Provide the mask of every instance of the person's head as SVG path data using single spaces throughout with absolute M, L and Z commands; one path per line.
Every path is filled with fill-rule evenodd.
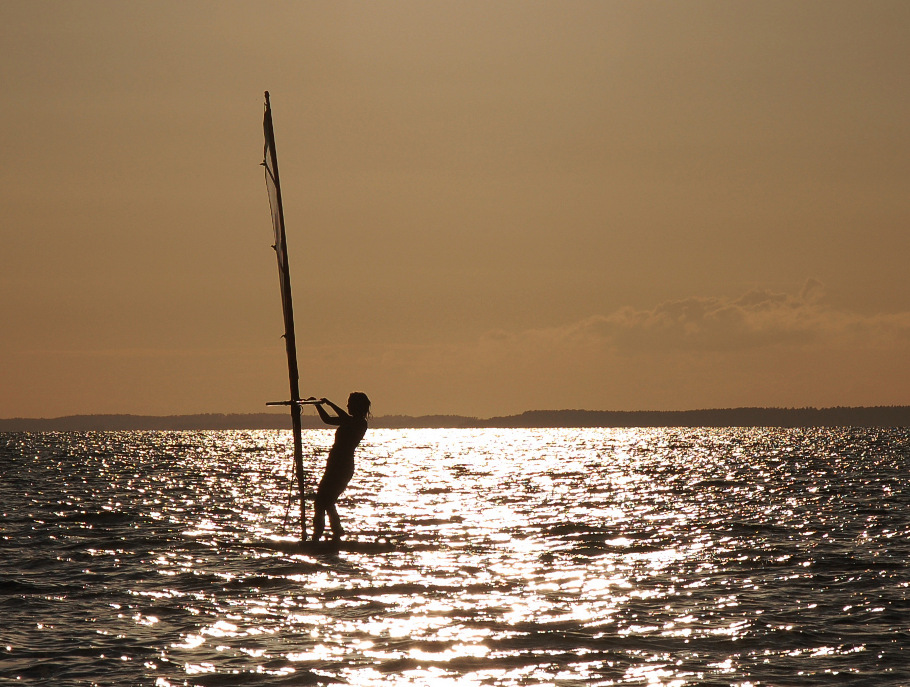
M 370 400 L 364 392 L 352 392 L 349 396 L 347 403 L 348 412 L 353 416 L 366 417 L 369 415 L 371 404 Z

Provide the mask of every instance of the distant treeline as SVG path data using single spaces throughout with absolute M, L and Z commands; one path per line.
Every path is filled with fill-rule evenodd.
M 522 414 L 484 419 L 452 415 L 412 416 L 383 416 L 370 421 L 373 428 L 545 428 L 568 427 L 831 427 L 835 426 L 902 427 L 910 426 L 910 406 L 882 406 L 876 407 L 792 408 L 743 408 L 678 411 L 620 411 L 548 410 L 528 411 Z M 0 420 L 0 431 L 109 431 L 134 430 L 290 429 L 290 414 L 260 413 L 256 414 L 207 414 L 168 416 L 108 415 L 80 415 L 46 419 L 13 418 Z M 303 428 L 326 428 L 317 416 L 303 416 Z
M 517 416 L 496 417 L 480 421 L 478 426 L 487 427 L 737 427 L 819 427 L 842 426 L 891 427 L 910 426 L 910 406 L 883 406 L 879 407 L 787 408 L 741 408 L 676 411 L 589 411 L 583 410 L 529 411 Z
M 156 431 L 248 429 L 291 429 L 290 413 L 258 413 L 254 414 L 203 414 L 164 416 L 146 416 L 119 414 L 100 415 L 78 415 L 53 418 L 22 418 L 0 419 L 0 431 L 23 431 L 27 432 L 50 431 L 117 431 L 140 430 Z M 437 428 L 478 427 L 477 419 L 455 416 L 425 416 L 421 417 L 387 416 L 372 419 L 371 426 L 378 428 Z M 316 416 L 304 415 L 301 419 L 303 429 L 330 428 Z

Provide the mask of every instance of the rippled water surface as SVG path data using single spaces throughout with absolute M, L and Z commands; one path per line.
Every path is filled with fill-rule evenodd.
M 290 435 L 281 431 L 0 434 L 0 684 L 105 685 L 238 685 L 382 684 L 445 685 L 903 685 L 910 684 L 910 434 L 903 430 L 564 430 L 371 430 L 358 453 L 358 473 L 338 506 L 351 539 L 391 542 L 389 550 L 295 555 L 273 543 L 298 534 L 295 508 L 288 514 Z M 315 430 L 304 435 L 310 462 L 318 473 L 332 434 Z

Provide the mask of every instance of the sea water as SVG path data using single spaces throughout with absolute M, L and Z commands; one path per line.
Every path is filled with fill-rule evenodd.
M 910 684 L 910 431 L 869 429 L 589 429 L 491 430 L 371 430 L 357 454 L 357 473 L 338 505 L 350 540 L 389 542 L 387 549 L 308 554 L 282 550 L 273 543 L 299 536 L 297 503 L 291 503 L 290 433 L 273 431 L 0 434 L 0 684 L 95 685 L 903 685 Z M 318 477 L 332 434 L 308 431 L 304 437 L 306 466 Z

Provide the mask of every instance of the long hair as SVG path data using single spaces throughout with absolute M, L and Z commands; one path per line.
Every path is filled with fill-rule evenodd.
M 368 418 L 371 417 L 370 412 L 371 402 L 365 393 L 357 391 L 350 393 L 348 400 L 348 408 L 351 413 L 357 415 L 361 415 Z

